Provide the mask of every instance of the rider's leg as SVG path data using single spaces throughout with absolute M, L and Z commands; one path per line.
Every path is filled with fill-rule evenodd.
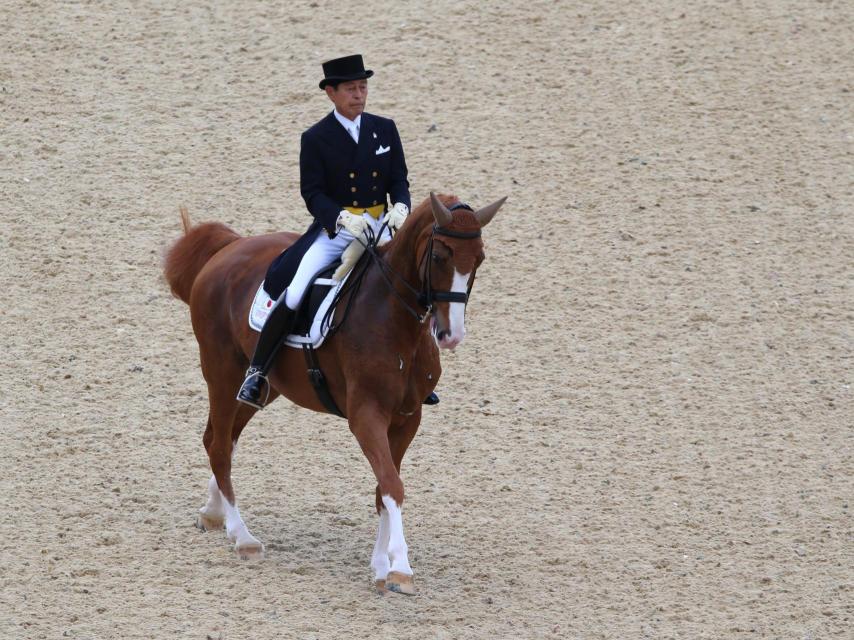
M 237 394 L 237 400 L 261 410 L 267 401 L 263 397 L 266 377 L 274 362 L 283 343 L 283 339 L 292 330 L 295 319 L 295 312 L 313 276 L 324 266 L 334 261 L 352 239 L 351 235 L 344 231 L 331 239 L 322 231 L 304 256 L 288 289 L 281 294 L 262 328 L 246 377 Z
M 285 304 L 292 309 L 296 309 L 315 274 L 321 269 L 337 260 L 353 239 L 351 234 L 343 229 L 333 238 L 329 238 L 323 230 L 305 254 L 293 278 L 286 291 Z
M 268 373 L 278 353 L 282 343 L 282 338 L 290 332 L 295 319 L 295 311 L 285 304 L 285 293 L 283 292 L 272 309 L 261 331 L 244 381 L 240 388 L 236 397 L 239 401 L 259 409 L 263 408 L 266 403 L 266 398 L 262 397 L 263 387 Z

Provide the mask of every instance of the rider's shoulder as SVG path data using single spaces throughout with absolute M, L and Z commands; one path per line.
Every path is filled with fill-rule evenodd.
M 375 127 L 378 126 L 391 128 L 395 128 L 395 122 L 390 118 L 384 117 L 369 113 L 363 113 L 363 118 L 367 117 L 371 120 Z
M 321 134 L 326 127 L 325 123 L 325 119 L 319 121 L 305 130 L 302 134 L 302 138 L 310 138 L 315 137 Z

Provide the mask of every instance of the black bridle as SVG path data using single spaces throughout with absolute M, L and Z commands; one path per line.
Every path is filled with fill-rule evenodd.
M 460 302 L 467 304 L 473 283 L 473 277 L 470 281 L 466 292 L 437 291 L 432 288 L 432 273 L 430 260 L 435 236 L 444 236 L 461 239 L 473 239 L 481 236 L 481 231 L 467 232 L 454 231 L 434 224 L 428 241 L 428 245 L 419 267 L 419 272 L 423 270 L 425 274 L 420 290 L 413 287 L 401 276 L 393 270 L 379 255 L 377 251 L 378 241 L 386 227 L 384 223 L 377 235 L 368 226 L 365 247 L 369 260 L 362 260 L 355 266 L 347 283 L 335 296 L 321 324 L 329 327 L 327 335 L 334 333 L 344 324 L 355 296 L 361 285 L 362 279 L 370 262 L 376 263 L 379 272 L 394 295 L 408 312 L 422 325 L 431 316 L 435 302 Z M 395 287 L 392 278 L 398 281 L 416 297 L 417 305 L 425 310 L 421 313 L 404 299 Z M 338 323 L 332 324 L 332 316 L 340 300 L 350 292 L 342 317 Z M 473 210 L 469 205 L 459 202 L 450 207 L 449 211 L 460 209 Z
M 435 302 L 459 302 L 467 304 L 471 289 L 471 284 L 465 293 L 449 291 L 437 291 L 432 288 L 432 270 L 429 264 L 425 269 L 425 275 L 420 293 L 418 297 L 418 303 L 423 307 L 430 309 Z M 444 236 L 461 239 L 473 239 L 481 236 L 481 231 L 469 232 L 457 232 L 434 225 L 429 239 L 424 261 L 429 261 L 433 253 L 433 242 L 436 235 Z
M 424 275 L 420 291 L 412 286 L 398 274 L 384 261 L 380 257 L 376 251 L 376 240 L 369 241 L 366 248 L 372 259 L 378 266 L 380 272 L 391 290 L 407 311 L 423 324 L 431 315 L 435 303 L 448 302 L 459 302 L 467 304 L 473 282 L 470 282 L 466 292 L 436 291 L 432 286 L 432 279 L 431 258 L 433 251 L 434 237 L 443 236 L 461 239 L 474 239 L 481 236 L 481 230 L 470 232 L 462 232 L 449 229 L 433 224 L 427 247 L 418 270 L 423 271 Z M 399 294 L 394 286 L 390 276 L 394 277 L 416 296 L 417 304 L 425 310 L 421 314 Z M 459 209 L 473 210 L 470 206 L 459 201 L 449 208 L 450 212 Z M 382 235 L 382 228 L 377 237 Z

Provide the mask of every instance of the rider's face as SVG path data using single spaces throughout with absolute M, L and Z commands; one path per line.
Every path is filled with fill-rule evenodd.
M 346 118 L 353 120 L 364 111 L 368 93 L 368 84 L 366 79 L 341 82 L 337 87 L 326 86 L 325 90 L 330 99 L 335 105 L 337 111 Z

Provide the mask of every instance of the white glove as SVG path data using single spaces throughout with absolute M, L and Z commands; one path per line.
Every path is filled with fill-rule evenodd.
M 396 232 L 404 223 L 409 213 L 409 209 L 405 204 L 398 202 L 394 206 L 387 214 L 387 221 L 389 229 L 393 232 Z
M 364 232 L 367 227 L 367 221 L 363 219 L 360 215 L 353 214 L 345 210 L 341 210 L 338 217 L 336 225 L 339 229 L 344 228 L 354 237 L 358 237 Z

